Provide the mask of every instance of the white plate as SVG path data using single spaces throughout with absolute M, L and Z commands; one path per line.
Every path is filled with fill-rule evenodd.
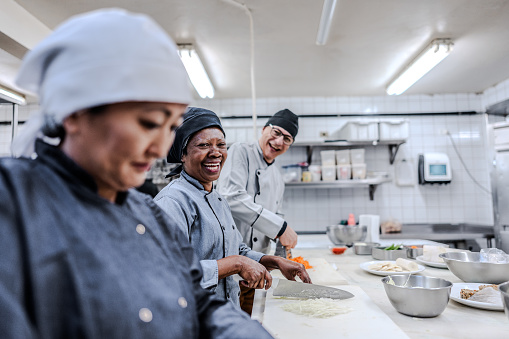
M 487 283 L 484 284 L 480 283 L 453 283 L 450 294 L 450 299 L 451 299 L 457 302 L 471 307 L 489 310 L 503 311 L 504 309 L 502 302 L 500 305 L 482 302 L 467 300 L 469 299 L 462 299 L 460 295 L 460 291 L 465 288 L 468 289 L 477 290 L 480 285 L 491 285 Z
M 447 269 L 448 267 L 446 263 L 432 262 L 423 260 L 423 256 L 417 256 L 415 260 L 420 263 L 424 264 L 428 266 L 439 268 L 445 268 Z
M 366 262 L 361 264 L 360 263 L 360 268 L 366 271 L 367 272 L 377 275 L 384 276 L 392 275 L 411 274 L 419 273 L 425 269 L 425 267 L 421 265 L 418 265 L 418 270 L 412 271 L 395 272 L 379 271 L 368 269 L 372 265 L 381 263 L 386 262 L 395 264 L 396 262 L 397 261 L 377 260 L 375 261 Z

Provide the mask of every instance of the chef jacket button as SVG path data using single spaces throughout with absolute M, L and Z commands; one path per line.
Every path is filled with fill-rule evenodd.
M 147 323 L 152 321 L 153 317 L 152 312 L 147 308 L 141 308 L 139 311 L 139 317 L 143 322 L 147 322 Z
M 239 290 L 238 295 L 240 298 L 241 293 Z
M 258 239 L 255 237 L 253 239 L 254 242 L 257 242 Z
M 230 297 L 229 292 L 228 294 L 227 292 L 226 296 L 229 300 Z
M 186 308 L 188 304 L 186 299 L 184 297 L 180 297 L 179 299 L 178 297 L 178 303 L 182 308 Z
M 235 225 L 232 225 L 232 229 L 235 229 Z
M 220 201 L 222 201 L 222 198 L 220 197 L 217 199 Z
M 145 226 L 141 224 L 138 224 L 136 227 L 136 232 L 140 234 L 141 235 L 143 235 L 145 232 Z

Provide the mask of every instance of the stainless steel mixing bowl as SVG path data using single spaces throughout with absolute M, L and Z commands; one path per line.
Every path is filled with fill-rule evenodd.
M 441 314 L 445 309 L 448 303 L 452 282 L 439 278 L 415 275 L 392 275 L 383 278 L 382 281 L 387 295 L 391 303 L 395 308 L 399 312 L 406 315 L 416 317 L 435 317 Z M 395 285 L 388 283 L 391 278 Z
M 509 263 L 498 263 L 480 262 L 480 252 L 451 252 L 439 254 L 439 257 L 443 259 L 452 273 L 465 282 L 474 282 L 494 284 L 499 284 L 506 281 L 509 281 Z
M 344 245 L 351 246 L 355 242 L 361 241 L 365 239 L 367 232 L 367 226 L 351 225 L 333 225 L 331 226 L 326 226 L 327 234 L 331 242 L 336 245 Z
M 505 314 L 509 319 L 509 281 L 499 285 L 499 289 L 502 295 L 503 302 Z

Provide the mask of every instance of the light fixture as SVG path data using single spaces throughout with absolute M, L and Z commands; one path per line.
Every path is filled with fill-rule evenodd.
M 191 82 L 202 99 L 203 98 L 214 98 L 214 88 L 197 53 L 191 44 L 178 44 L 179 50 L 179 54 L 187 72 Z
M 417 58 L 413 60 L 411 64 L 387 87 L 386 92 L 390 95 L 398 95 L 404 92 L 428 72 L 432 69 L 446 57 L 447 57 L 452 50 L 453 46 L 453 43 L 451 39 L 434 39 L 431 43 L 425 50 L 421 52 Z
M 0 99 L 4 99 L 5 100 L 16 104 L 25 105 L 26 101 L 25 97 L 21 95 L 2 87 L 0 87 Z
M 337 0 L 324 0 L 321 18 L 320 20 L 318 32 L 316 40 L 316 45 L 325 45 L 327 41 L 329 34 L 331 23 L 333 18 L 334 12 L 336 6 Z

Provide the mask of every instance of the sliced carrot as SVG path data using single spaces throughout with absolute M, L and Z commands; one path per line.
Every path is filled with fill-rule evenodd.
M 312 267 L 307 260 L 305 260 L 302 256 L 292 258 L 287 260 L 289 260 L 300 263 L 304 265 L 306 269 L 312 268 Z

